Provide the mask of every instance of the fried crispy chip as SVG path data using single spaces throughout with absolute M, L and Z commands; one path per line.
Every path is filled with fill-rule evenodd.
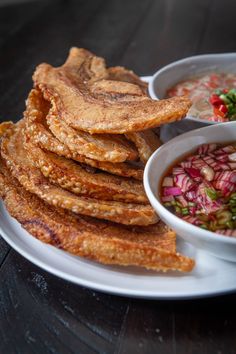
M 53 136 L 51 132 L 48 129 L 45 119 L 49 109 L 49 104 L 44 100 L 40 91 L 33 89 L 30 93 L 27 102 L 25 115 L 26 121 L 26 133 L 31 140 L 37 145 L 43 149 L 65 157 L 88 165 L 101 170 L 106 171 L 119 176 L 130 177 L 140 180 L 142 180 L 143 174 L 143 167 L 136 165 L 133 163 L 114 163 L 94 160 L 79 154 L 75 151 L 73 152 L 66 146 Z
M 2 122 L 0 125 L 0 137 L 4 134 L 10 129 L 14 127 L 14 123 L 10 121 L 5 121 L 7 122 Z
M 84 197 L 80 197 L 50 183 L 43 175 L 40 170 L 36 168 L 29 159 L 30 151 L 27 151 L 23 146 L 23 142 L 22 129 L 24 129 L 24 121 L 20 121 L 11 136 L 3 137 L 1 144 L 1 155 L 6 162 L 7 166 L 11 171 L 14 177 L 16 177 L 25 189 L 38 196 L 49 204 L 67 209 L 79 214 L 87 215 L 103 219 L 114 221 L 118 223 L 134 225 L 147 225 L 157 223 L 158 218 L 151 206 L 138 204 L 125 203 L 114 201 L 107 201 Z
M 111 80 L 127 82 L 132 83 L 138 85 L 145 94 L 147 93 L 147 87 L 148 87 L 147 83 L 141 80 L 132 70 L 128 70 L 125 68 L 121 66 L 117 66 L 115 67 L 111 67 L 107 69 L 108 75 L 108 79 Z
M 146 164 L 149 158 L 156 149 L 162 145 L 162 144 L 160 140 L 156 134 L 151 130 L 146 130 L 142 132 L 138 132 L 128 133 L 126 134 L 127 138 L 134 142 L 138 150 L 141 161 Z
M 137 160 L 138 156 L 138 152 L 130 142 L 122 135 L 96 134 L 92 135 L 86 132 L 76 130 L 67 125 L 64 121 L 58 118 L 58 114 L 52 110 L 50 110 L 47 116 L 47 122 L 51 131 L 55 137 L 70 149 L 70 151 L 74 152 L 78 154 L 83 155 L 89 158 L 100 161 L 107 161 L 115 163 L 119 162 L 123 162 L 127 160 Z
M 145 165 L 151 155 L 158 147 L 162 145 L 159 137 L 151 129 L 140 132 L 132 132 L 126 134 L 127 138 L 131 140 L 136 146 L 138 150 L 141 161 L 142 161 Z M 113 67 L 107 69 L 109 75 L 109 79 L 126 82 L 133 83 L 137 85 L 142 89 L 144 93 L 147 93 L 147 83 L 143 82 L 132 70 L 128 70 L 123 67 L 117 66 L 119 67 Z
M 95 219 L 76 215 L 65 210 L 52 207 L 46 204 L 41 200 L 28 192 L 17 183 L 2 164 L 0 166 L 0 191 L 7 209 L 12 216 L 18 220 L 25 229 L 38 239 L 42 241 L 79 256 L 106 264 L 113 264 L 126 266 L 131 265 L 142 267 L 159 271 L 176 270 L 184 272 L 190 272 L 194 266 L 194 260 L 175 252 L 175 234 L 171 231 L 161 222 L 152 226 L 144 227 L 132 228 L 114 224 L 109 222 L 100 221 Z
M 78 195 L 83 195 L 104 200 L 112 200 L 123 201 L 129 203 L 137 203 L 148 204 L 148 200 L 145 193 L 142 182 L 127 179 L 127 178 L 115 176 L 107 173 L 96 173 L 96 171 L 88 172 L 84 166 L 62 157 L 60 157 L 55 154 L 49 152 L 45 153 L 42 149 L 29 142 L 25 142 L 25 146 L 27 146 L 27 150 L 30 151 L 29 157 L 34 165 L 39 168 L 45 177 L 48 177 L 51 182 Z
M 139 86 L 131 83 L 103 79 L 101 74 L 105 69 L 96 64 L 91 71 L 91 62 L 96 62 L 103 63 L 102 59 L 92 56 L 85 59 L 82 63 L 78 60 L 78 67 L 75 71 L 76 56 L 81 57 L 80 49 L 72 47 L 69 57 L 64 65 L 58 68 L 54 68 L 50 65 L 44 63 L 39 65 L 34 73 L 33 78 L 35 85 L 41 89 L 46 99 L 50 101 L 59 118 L 64 120 L 67 124 L 76 129 L 93 133 L 116 133 L 120 134 L 130 132 L 143 130 L 178 120 L 184 117 L 191 105 L 191 101 L 186 97 L 176 97 L 169 99 L 157 101 L 151 99 L 143 93 Z

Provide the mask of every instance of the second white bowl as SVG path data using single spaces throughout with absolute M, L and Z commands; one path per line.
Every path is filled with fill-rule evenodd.
M 156 150 L 150 158 L 145 168 L 144 175 L 144 185 L 146 193 L 153 207 L 162 220 L 173 229 L 176 233 L 187 241 L 204 250 L 218 257 L 228 260 L 236 262 L 236 238 L 221 235 L 202 229 L 187 222 L 181 219 L 166 209 L 161 202 L 158 194 L 161 181 L 169 166 L 173 165 L 175 161 L 193 150 L 197 149 L 199 145 L 207 143 L 224 143 L 236 141 L 236 121 L 225 124 L 214 125 L 192 131 L 177 137 L 171 140 Z

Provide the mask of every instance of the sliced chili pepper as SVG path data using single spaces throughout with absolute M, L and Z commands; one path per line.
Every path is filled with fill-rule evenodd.
M 228 111 L 228 109 L 226 105 L 220 105 L 218 109 L 219 109 L 219 111 L 223 112 L 225 115 Z
M 221 111 L 216 107 L 214 107 L 214 112 L 215 116 L 218 116 L 224 118 L 225 117 L 225 113 L 224 113 Z
M 224 101 L 217 95 L 216 94 L 212 94 L 210 98 L 210 103 L 214 106 L 218 106 L 224 104 Z

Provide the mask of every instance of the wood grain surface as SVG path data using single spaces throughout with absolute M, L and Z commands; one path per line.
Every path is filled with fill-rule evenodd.
M 140 354 L 144 353 L 173 354 L 236 354 L 236 294 L 213 298 L 190 301 L 157 301 L 137 300 L 104 294 L 68 283 L 36 267 L 14 251 L 1 238 L 0 243 L 0 353 L 7 354 L 55 353 L 66 354 L 91 353 Z M 79 46 L 87 48 L 106 58 L 109 65 L 124 65 L 134 70 L 140 75 L 150 75 L 162 66 L 182 57 L 203 53 L 236 51 L 236 28 L 235 24 L 236 4 L 234 0 L 148 0 L 55 0 L 4 6 L 0 8 L 0 104 L 1 120 L 18 120 L 22 115 L 27 94 L 32 84 L 31 76 L 35 66 L 43 61 L 56 65 L 62 63 L 70 46 Z

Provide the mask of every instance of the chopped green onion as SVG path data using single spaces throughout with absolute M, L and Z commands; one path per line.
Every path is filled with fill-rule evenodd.
M 220 94 L 220 96 L 219 96 L 221 100 L 223 100 L 226 104 L 230 104 L 231 102 L 231 100 L 227 97 L 228 96 L 224 94 Z
M 232 217 L 232 213 L 230 211 L 224 210 L 219 212 L 218 213 L 217 211 L 216 216 L 218 220 L 219 225 L 224 225 L 229 221 L 230 221 Z
M 182 208 L 181 213 L 182 211 L 182 215 L 189 215 L 189 211 L 188 208 Z
M 208 230 L 209 229 L 207 225 L 206 224 L 202 224 L 201 226 L 200 224 L 200 228 Z
M 180 214 L 181 212 L 181 208 L 177 206 L 175 206 L 175 212 Z
M 211 221 L 210 224 L 209 229 L 210 227 L 210 230 L 214 231 L 220 228 L 219 227 L 219 226 L 216 221 Z
M 220 224 L 216 224 L 215 231 L 216 229 L 223 230 L 227 227 L 226 226 L 225 224 L 221 225 Z
M 234 199 L 230 199 L 229 202 L 230 205 L 232 206 L 236 205 L 236 200 Z
M 204 222 L 209 221 L 209 219 L 208 215 L 205 214 L 201 214 L 197 217 L 202 221 L 206 221 Z
M 234 225 L 233 221 L 228 221 L 227 223 L 226 221 L 226 226 L 231 229 L 234 229 Z
M 213 190 L 215 189 L 205 188 L 206 193 L 208 197 L 212 200 L 216 200 L 218 198 L 218 194 L 217 191 Z
M 234 89 L 233 89 L 229 90 L 229 91 L 226 95 L 228 99 L 229 99 L 233 102 L 236 103 L 236 90 Z

